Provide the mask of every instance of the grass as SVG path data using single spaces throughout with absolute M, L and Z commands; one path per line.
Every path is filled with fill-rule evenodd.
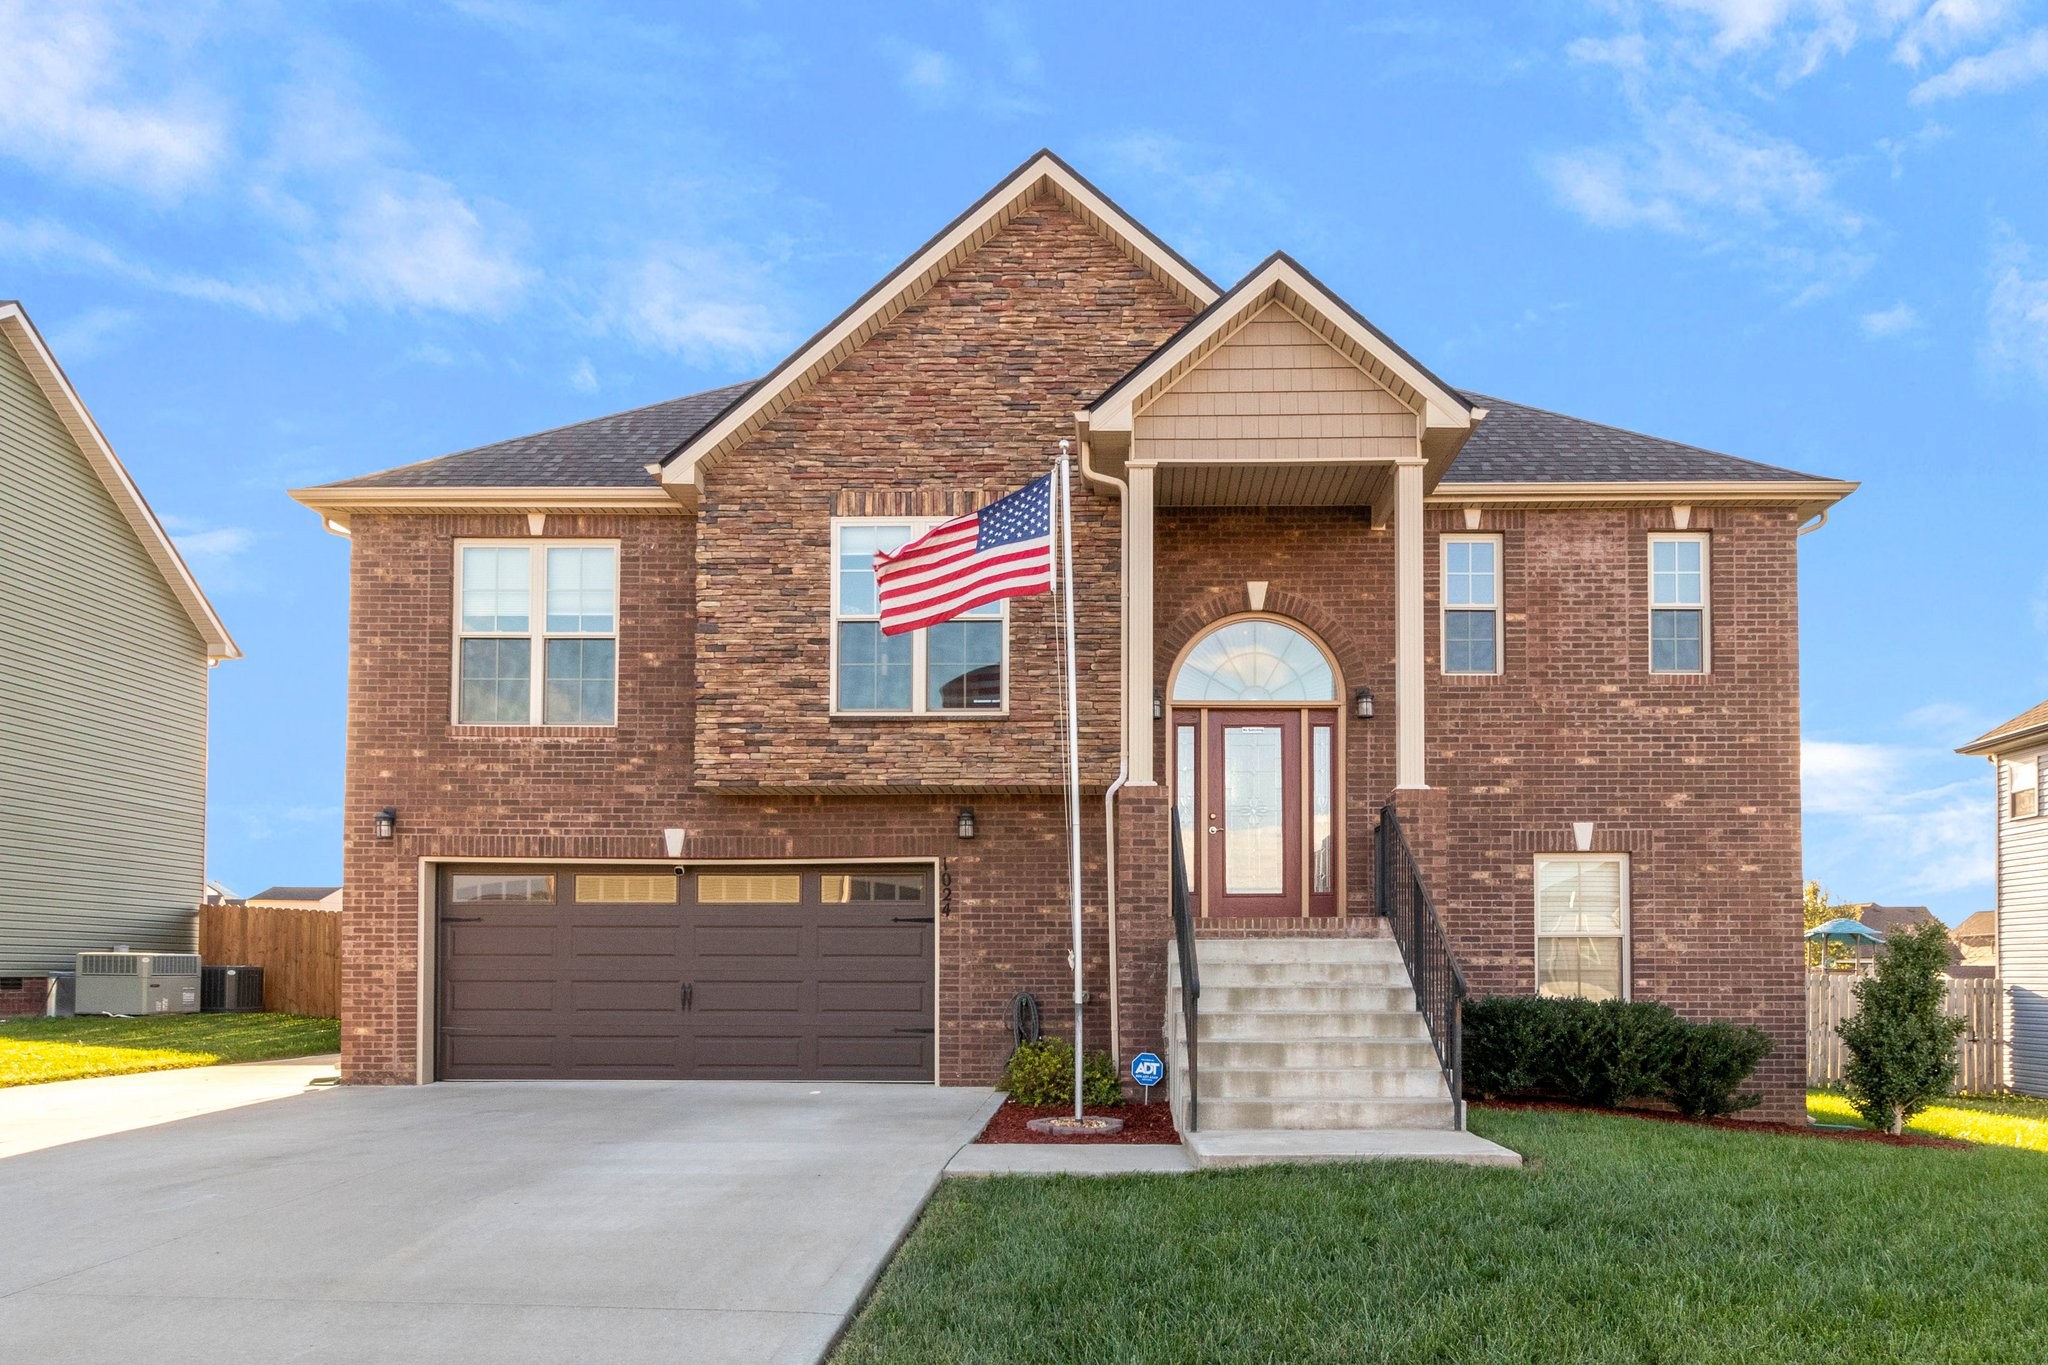
M 2005 1096 L 1956 1096 L 1926 1108 L 1905 1126 L 1908 1132 L 1965 1140 L 1977 1143 L 2048 1153 L 2048 1100 Z M 1830 1090 L 1814 1090 L 1808 1092 L 1808 1115 L 1818 1123 L 1868 1127 L 1854 1110 L 1845 1094 Z
M 339 1050 L 339 1027 L 337 1019 L 266 1013 L 258 1014 L 202 1014 L 123 1018 L 89 1017 L 0 1021 L 0 1088 L 64 1080 L 320 1054 Z
M 1904 1148 L 1727 1131 L 1600 1115 L 1476 1109 L 1471 1126 L 1532 1159 L 1524 1171 L 1404 1164 L 1253 1168 L 1171 1176 L 954 1179 L 943 1184 L 835 1357 L 839 1365 L 897 1362 L 1055 1362 L 2032 1361 L 2048 1359 L 2048 1278 L 2039 1270 L 2048 1235 L 2048 1159 L 2017 1150 Z

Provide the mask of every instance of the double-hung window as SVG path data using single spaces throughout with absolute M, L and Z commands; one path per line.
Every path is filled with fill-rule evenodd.
M 1709 538 L 1703 533 L 1662 533 L 1649 537 L 1650 580 L 1650 671 L 1662 673 L 1705 673 L 1710 659 L 1710 603 Z
M 1006 610 L 1002 600 L 976 607 L 949 622 L 894 636 L 882 635 L 873 558 L 878 551 L 896 550 L 943 519 L 899 519 L 840 519 L 833 524 L 833 710 L 838 713 L 871 714 L 1000 713 L 1006 705 Z
M 501 725 L 613 725 L 616 717 L 617 637 L 617 546 L 606 542 L 464 542 L 457 546 L 457 643 L 455 717 L 458 724 Z
M 1539 996 L 1579 996 L 1596 1000 L 1628 998 L 1628 863 L 1622 855 L 1558 855 L 1536 858 L 1534 866 L 1536 897 L 1536 985 Z
M 1446 674 L 1495 674 L 1501 672 L 1501 539 L 1491 534 L 1445 535 L 1441 541 L 1442 667 Z
M 2007 797 L 2009 817 L 2015 819 L 2031 818 L 2039 813 L 2039 755 L 2035 754 L 2020 758 L 2007 759 L 2004 764 L 2007 776 Z

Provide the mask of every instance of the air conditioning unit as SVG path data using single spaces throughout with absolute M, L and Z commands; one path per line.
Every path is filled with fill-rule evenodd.
M 223 1013 L 260 1012 L 263 1008 L 264 969 L 260 966 L 205 965 L 202 970 L 201 1007 L 203 1011 Z
M 76 959 L 75 1009 L 79 1015 L 99 1014 L 142 1015 L 196 1013 L 200 1010 L 201 958 L 193 953 L 140 953 L 116 951 L 79 952 Z

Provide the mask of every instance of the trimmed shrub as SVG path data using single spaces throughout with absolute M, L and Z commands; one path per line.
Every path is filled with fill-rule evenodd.
M 1611 1108 L 1630 1100 L 1658 1094 L 1663 1088 L 1683 1023 L 1669 1007 L 1654 1002 L 1594 1001 L 1573 998 L 1557 1000 L 1558 1019 L 1547 1068 L 1547 1085 L 1573 1102 L 1594 1107 Z
M 1654 1002 L 1591 1001 L 1578 998 L 1488 997 L 1467 1003 L 1463 1039 L 1466 1092 L 1481 1097 L 1544 1096 L 1592 1107 L 1611 1108 L 1640 1098 L 1665 1098 L 1690 1116 L 1716 1117 L 1755 1105 L 1761 1097 L 1737 1093 L 1771 1045 L 1757 1029 L 1717 1023 L 1696 1024 L 1683 1020 L 1667 1006 Z
M 1019 1045 L 1007 1062 L 1000 1085 L 1014 1102 L 1029 1106 L 1070 1105 L 1073 1101 L 1074 1052 L 1071 1042 L 1063 1038 L 1046 1037 Z M 1116 1066 L 1108 1051 L 1091 1050 L 1083 1058 L 1084 1101 L 1087 1106 L 1111 1106 L 1123 1103 Z
M 1663 1089 L 1663 1096 L 1688 1117 L 1716 1119 L 1760 1104 L 1761 1093 L 1739 1091 L 1742 1084 L 1772 1049 L 1771 1039 L 1758 1028 L 1717 1022 L 1683 1026 Z
M 1950 944 L 1944 927 L 1931 923 L 1916 931 L 1893 933 L 1878 956 L 1873 975 L 1856 983 L 1857 1014 L 1836 1028 L 1850 1052 L 1843 1079 L 1852 1104 L 1871 1126 L 1896 1134 L 1931 1100 L 1950 1092 L 1957 1077 L 1956 1044 L 1969 1025 L 1966 1020 L 1946 1015 L 1944 973 L 1949 964 Z

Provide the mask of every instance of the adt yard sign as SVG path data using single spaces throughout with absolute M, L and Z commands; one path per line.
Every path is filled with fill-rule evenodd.
M 1163 1080 L 1165 1070 L 1163 1062 L 1155 1053 L 1143 1052 L 1135 1057 L 1132 1061 L 1130 1069 L 1132 1081 L 1148 1089 Z

